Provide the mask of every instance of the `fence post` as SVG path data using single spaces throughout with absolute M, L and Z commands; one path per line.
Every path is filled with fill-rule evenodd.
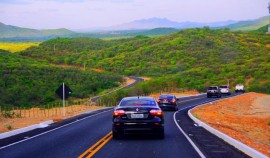
M 21 114 L 21 105 L 19 108 L 19 116 L 22 117 Z
M 23 117 L 26 117 L 25 107 L 23 107 L 23 111 L 24 115 Z

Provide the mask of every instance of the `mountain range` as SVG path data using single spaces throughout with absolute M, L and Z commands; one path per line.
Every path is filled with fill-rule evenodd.
M 150 29 L 162 27 L 174 28 L 178 29 L 182 29 L 191 28 L 208 26 L 211 27 L 219 27 L 228 25 L 236 23 L 237 21 L 230 20 L 226 21 L 219 22 L 207 23 L 189 22 L 190 21 L 184 22 L 178 22 L 166 19 L 167 18 L 159 18 L 155 17 L 153 18 L 137 20 L 131 22 L 106 28 L 106 29 L 111 30 L 124 30 L 143 29 Z
M 57 29 L 38 30 L 36 29 L 25 28 L 9 25 L 4 24 L 0 22 L 0 41 L 5 41 L 32 40 L 45 40 L 58 37 L 81 37 L 104 38 L 121 37 L 143 35 L 151 36 L 162 35 L 166 35 L 177 31 L 182 29 L 193 28 L 200 28 L 206 26 L 213 28 L 229 28 L 233 31 L 247 31 L 256 30 L 268 24 L 268 17 L 266 16 L 257 19 L 237 22 L 232 20 L 217 22 L 209 23 L 187 22 L 178 22 L 166 19 L 167 18 L 153 18 L 137 20 L 127 23 L 113 26 L 105 28 L 102 28 L 98 31 L 92 31 L 80 33 L 63 28 Z

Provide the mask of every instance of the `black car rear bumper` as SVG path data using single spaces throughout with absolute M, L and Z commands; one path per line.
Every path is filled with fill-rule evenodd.
M 221 96 L 221 93 L 207 93 L 208 98 L 209 97 L 213 96 L 217 96 L 217 97 Z
M 122 134 L 151 134 L 149 133 L 159 134 L 163 132 L 164 132 L 164 124 L 160 123 L 120 123 L 120 125 L 116 123 L 113 123 L 112 128 L 114 132 Z
M 164 110 L 168 110 L 167 109 L 171 110 L 175 110 L 177 107 L 177 105 L 175 104 L 161 104 L 163 103 L 159 104 L 159 107 Z
M 240 92 L 245 93 L 245 90 L 235 90 L 236 93 Z
M 114 132 L 125 134 L 130 133 L 158 133 L 164 131 L 164 122 L 162 118 L 156 117 L 150 120 L 143 120 L 145 119 L 139 120 L 141 119 L 128 120 L 122 119 L 118 117 L 113 120 L 112 128 Z

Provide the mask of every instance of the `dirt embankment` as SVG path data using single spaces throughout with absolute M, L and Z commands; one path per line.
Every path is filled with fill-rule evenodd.
M 194 91 L 188 91 L 184 92 L 169 92 L 155 93 L 148 95 L 155 98 L 155 99 L 159 99 L 157 98 L 162 94 L 169 94 L 174 95 L 178 98 L 179 97 L 183 97 L 193 95 L 195 95 L 200 94 L 198 92 Z
M 270 95 L 261 94 L 257 93 L 249 93 L 243 95 L 223 100 L 210 104 L 196 108 L 192 110 L 192 114 L 197 116 L 201 120 L 216 129 L 238 140 L 262 153 L 270 157 Z

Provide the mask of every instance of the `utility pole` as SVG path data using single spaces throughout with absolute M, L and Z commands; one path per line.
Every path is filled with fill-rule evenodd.
M 270 15 L 269 18 L 268 31 L 267 30 L 266 34 L 270 35 Z M 270 3 L 269 1 L 268 5 L 269 15 L 270 13 Z
M 227 85 L 230 86 L 230 81 L 231 80 L 227 79 Z
M 63 116 L 65 116 L 65 86 L 63 82 Z

